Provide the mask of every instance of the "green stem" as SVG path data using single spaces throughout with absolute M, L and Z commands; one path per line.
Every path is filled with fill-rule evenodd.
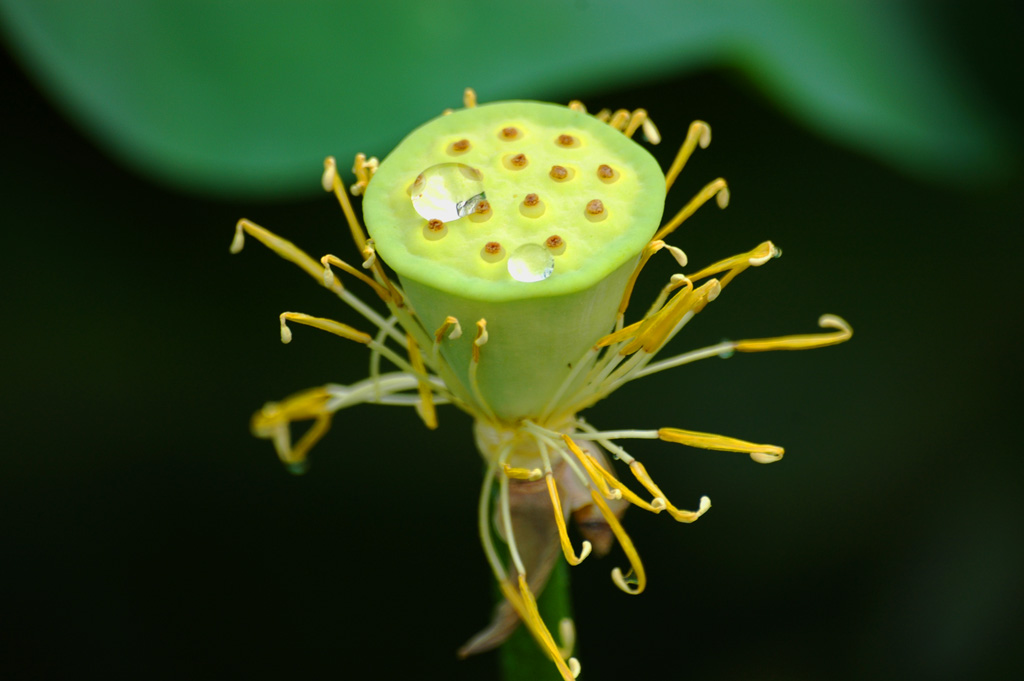
M 520 625 L 499 651 L 502 676 L 503 681 L 563 681 L 555 666 L 542 651 L 525 626 Z M 538 600 L 538 608 L 543 619 L 558 641 L 558 624 L 564 618 L 572 618 L 570 583 L 567 563 L 561 559 L 556 562 L 547 585 Z

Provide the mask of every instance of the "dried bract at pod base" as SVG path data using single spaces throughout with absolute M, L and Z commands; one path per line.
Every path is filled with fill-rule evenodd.
M 543 587 L 558 548 L 572 566 L 617 540 L 629 560 L 629 572 L 614 568 L 612 582 L 626 593 L 639 594 L 646 588 L 646 570 L 618 517 L 627 504 L 689 524 L 710 508 L 705 496 L 690 511 L 673 504 L 642 465 L 620 443 L 629 439 L 654 439 L 706 449 L 745 453 L 760 464 L 779 460 L 784 452 L 780 447 L 676 428 L 601 430 L 584 421 L 579 413 L 630 381 L 690 362 L 742 352 L 817 348 L 847 341 L 853 332 L 841 318 L 826 314 L 818 320 L 825 332 L 722 343 L 654 361 L 663 348 L 743 270 L 764 264 L 781 253 L 770 241 L 695 271 L 674 274 L 644 314 L 627 323 L 634 284 L 650 257 L 664 248 L 681 268 L 688 264 L 684 252 L 665 242 L 685 219 L 713 197 L 724 208 L 729 198 L 724 180 L 714 180 L 669 219 L 662 222 L 665 194 L 696 147 L 710 143 L 710 127 L 694 121 L 666 178 L 652 156 L 631 138 L 638 129 L 652 142 L 661 138 L 644 109 L 589 115 L 579 102 L 570 107 L 519 101 L 480 105 L 468 90 L 464 107 L 420 126 L 358 183 L 368 236 L 355 214 L 332 157 L 325 162 L 323 184 L 340 202 L 357 249 L 355 266 L 329 254 L 318 263 L 289 242 L 246 220 L 239 221 L 231 250 L 239 252 L 249 234 L 314 276 L 375 328 L 369 333 L 331 320 L 290 312 L 281 315 L 282 338 L 292 339 L 286 321 L 315 327 L 369 348 L 371 377 L 351 386 L 328 384 L 266 406 L 253 417 L 253 433 L 272 441 L 281 459 L 294 470 L 304 466 L 309 449 L 326 433 L 337 410 L 363 402 L 412 406 L 429 429 L 437 427 L 437 405 L 452 404 L 474 417 L 474 439 L 487 468 L 480 499 L 478 524 L 486 556 L 506 599 L 494 623 L 459 651 L 467 655 L 497 646 L 522 620 L 565 680 L 574 679 L 581 667 L 569 651 L 559 647 L 537 609 L 535 597 Z M 332 266 L 368 284 L 382 306 L 368 305 L 337 281 Z M 574 547 L 565 527 L 568 517 L 582 518 L 583 543 Z M 635 483 L 631 488 L 609 463 L 606 452 L 624 464 Z M 297 442 L 291 439 L 290 425 L 301 420 L 314 422 Z M 449 142 L 473 139 L 451 163 Z M 572 168 L 598 168 L 597 172 L 560 172 Z M 502 528 L 502 542 L 493 537 L 493 525 Z

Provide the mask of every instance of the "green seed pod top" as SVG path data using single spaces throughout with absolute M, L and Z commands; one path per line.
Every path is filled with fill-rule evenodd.
M 583 113 L 558 105 L 513 100 L 466 109 L 432 120 L 411 133 L 381 164 L 366 192 L 363 208 L 367 228 L 382 258 L 404 279 L 479 301 L 496 302 L 563 295 L 588 289 L 635 258 L 657 229 L 664 206 L 665 178 L 653 156 L 613 127 Z

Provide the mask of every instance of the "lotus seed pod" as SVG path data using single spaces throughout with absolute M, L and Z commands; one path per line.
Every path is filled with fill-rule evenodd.
M 665 199 L 665 177 L 652 155 L 619 131 L 582 112 L 560 106 L 515 100 L 469 108 L 430 121 L 413 132 L 382 162 L 365 194 L 363 208 L 367 228 L 381 258 L 397 273 L 410 304 L 429 334 L 453 315 L 467 328 L 486 318 L 487 342 L 480 349 L 479 394 L 500 420 L 511 421 L 538 416 L 586 350 L 612 328 L 625 285 L 641 253 L 660 224 Z M 472 333 L 441 344 L 441 353 L 467 390 L 475 340 Z M 444 231 L 430 227 L 439 220 L 445 223 Z

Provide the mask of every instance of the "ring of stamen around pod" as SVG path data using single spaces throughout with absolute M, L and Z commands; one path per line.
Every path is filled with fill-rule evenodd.
M 409 302 L 429 334 L 454 315 L 466 329 L 486 318 L 487 343 L 479 349 L 478 393 L 500 421 L 538 417 L 585 351 L 612 328 L 626 282 L 661 220 L 665 196 L 665 178 L 656 160 L 641 146 L 612 127 L 576 110 L 538 102 L 510 101 L 464 109 L 430 121 L 410 134 L 382 161 L 365 194 L 363 208 L 367 229 L 382 260 L 397 273 Z M 455 340 L 444 339 L 439 350 L 464 386 L 468 386 L 475 337 L 468 333 Z M 447 217 L 443 230 L 436 229 L 439 217 Z M 614 169 L 612 182 L 603 166 Z

